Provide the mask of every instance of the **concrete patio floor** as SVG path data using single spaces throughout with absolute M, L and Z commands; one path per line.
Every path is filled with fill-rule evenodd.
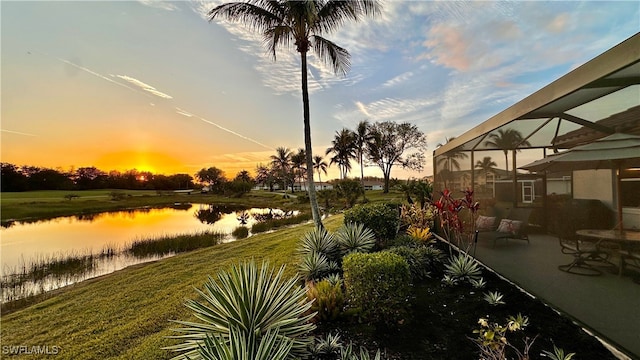
M 558 239 L 552 235 L 530 235 L 530 243 L 519 240 L 499 240 L 494 248 L 491 242 L 479 240 L 475 252 L 476 258 L 490 268 L 556 309 L 568 315 L 600 338 L 625 354 L 622 359 L 640 359 L 640 284 L 635 283 L 630 276 L 619 276 L 610 272 L 603 268 L 603 274 L 599 276 L 583 276 L 571 274 L 558 270 L 559 265 L 568 264 L 573 260 L 573 256 L 562 254 Z

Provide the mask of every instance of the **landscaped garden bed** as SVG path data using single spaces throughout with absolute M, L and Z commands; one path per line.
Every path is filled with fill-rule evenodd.
M 414 291 L 410 313 L 403 324 L 396 327 L 380 326 L 358 322 L 356 318 L 343 317 L 340 321 L 318 323 L 317 334 L 339 334 L 344 342 L 350 341 L 370 349 L 380 349 L 387 359 L 411 360 L 416 359 L 479 359 L 479 348 L 473 340 L 479 336 L 473 331 L 480 328 L 478 321 L 482 318 L 505 325 L 508 317 L 520 314 L 529 318 L 529 325 L 521 331 L 507 334 L 507 340 L 522 352 L 525 338 L 535 339 L 529 351 L 530 359 L 538 359 L 543 350 L 552 351 L 554 346 L 576 354 L 574 359 L 589 360 L 617 359 L 595 337 L 587 333 L 569 318 L 557 312 L 538 299 L 532 297 L 485 268 L 481 274 L 486 283 L 483 289 L 473 288 L 470 284 L 446 285 L 441 281 L 443 274 L 432 274 L 432 278 L 426 279 L 414 284 Z M 504 304 L 490 305 L 484 298 L 485 293 L 498 291 L 503 297 Z M 508 351 L 508 359 L 517 358 L 514 351 Z

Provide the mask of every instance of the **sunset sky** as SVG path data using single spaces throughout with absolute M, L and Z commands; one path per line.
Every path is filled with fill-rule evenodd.
M 298 54 L 293 50 L 280 50 L 276 63 L 270 59 L 258 38 L 241 26 L 207 21 L 205 13 L 221 1 L 164 2 L 148 1 L 43 1 L 1 1 L 1 160 L 8 163 L 56 168 L 95 166 L 103 170 L 141 170 L 167 174 L 196 172 L 201 168 L 215 166 L 224 169 L 229 178 L 243 168 L 253 173 L 258 162 L 266 164 L 277 146 L 295 149 L 304 147 Z M 456 136 L 501 111 L 640 30 L 640 1 L 480 2 L 385 1 L 382 15 L 376 19 L 350 24 L 327 37 L 352 52 L 352 68 L 346 77 L 336 77 L 312 56 L 310 60 L 311 123 L 314 152 L 323 155 L 336 131 L 344 127 L 353 129 L 360 120 L 411 122 L 427 134 L 429 153 L 447 137 Z M 430 160 L 422 173 L 394 171 L 392 177 L 417 177 L 433 174 Z M 382 176 L 378 168 L 367 168 L 369 175 Z M 329 177 L 337 177 L 337 168 L 333 166 Z

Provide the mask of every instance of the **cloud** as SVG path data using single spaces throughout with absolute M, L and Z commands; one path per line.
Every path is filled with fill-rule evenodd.
M 428 35 L 428 39 L 422 44 L 429 49 L 429 52 L 418 57 L 419 59 L 424 58 L 431 60 L 435 63 L 447 67 L 453 68 L 460 71 L 464 71 L 468 70 L 472 61 L 468 53 L 470 42 L 458 27 L 452 25 L 442 24 L 438 24 L 431 28 Z
M 22 132 L 9 130 L 5 129 L 0 129 L 1 133 L 2 132 L 13 134 L 20 135 L 24 136 L 37 137 L 38 135 Z
M 137 1 L 146 6 L 157 8 L 170 11 L 173 11 L 178 9 L 178 7 L 170 1 L 152 0 L 139 0 Z
M 413 77 L 414 73 L 415 72 L 409 71 L 408 71 L 389 80 L 385 82 L 382 86 L 385 87 L 389 87 L 396 86 L 400 84 L 405 82 Z
M 177 107 L 175 108 L 177 113 L 186 117 L 193 117 L 193 114 L 190 113 L 184 110 Z
M 143 82 L 135 78 L 124 75 L 116 75 L 116 77 L 120 78 L 134 85 L 135 85 L 143 90 L 152 94 L 159 97 L 167 99 L 172 99 L 173 97 L 167 94 L 163 93 L 159 91 L 154 87 Z
M 367 110 L 365 106 L 362 102 L 358 101 L 355 102 L 355 103 L 360 112 L 364 114 L 365 116 L 370 117 L 372 116 L 367 112 Z
M 569 14 L 563 13 L 564 14 L 559 14 L 552 19 L 546 26 L 545 28 L 550 32 L 555 33 L 559 33 L 564 32 L 567 28 L 570 20 L 569 18 Z

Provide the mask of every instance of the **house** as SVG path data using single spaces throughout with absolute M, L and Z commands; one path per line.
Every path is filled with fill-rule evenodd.
M 384 183 L 380 181 L 370 180 L 365 180 L 364 183 L 364 189 L 365 191 L 376 190 L 383 190 L 384 188 Z

